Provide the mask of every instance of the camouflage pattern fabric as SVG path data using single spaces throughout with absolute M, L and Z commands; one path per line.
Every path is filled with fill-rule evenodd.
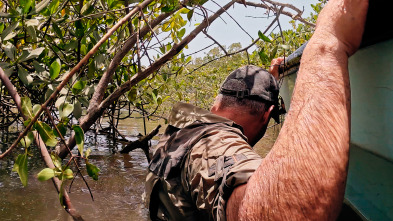
M 149 167 L 149 171 L 146 181 L 146 198 L 152 220 L 226 220 L 225 213 L 226 203 L 234 188 L 247 182 L 249 178 L 261 163 L 261 157 L 252 150 L 242 132 L 242 128 L 229 120 L 188 104 L 178 103 L 172 110 L 169 120 L 169 125 L 161 139 Z

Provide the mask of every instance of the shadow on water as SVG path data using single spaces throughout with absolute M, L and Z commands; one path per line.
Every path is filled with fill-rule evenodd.
M 94 195 L 94 201 L 91 200 L 89 192 L 80 176 L 76 178 L 72 187 L 70 195 L 72 201 L 74 205 L 85 220 L 147 220 L 148 211 L 144 205 L 142 198 L 144 190 L 144 184 L 148 163 L 142 150 L 138 149 L 127 154 L 112 153 L 114 146 L 110 138 L 103 135 L 97 135 L 97 146 L 93 135 L 86 139 L 85 147 L 89 147 L 93 150 L 91 156 L 89 157 L 91 162 L 100 168 L 99 181 L 94 181 L 86 175 L 85 176 Z M 29 177 L 28 186 L 24 188 L 15 172 L 11 172 L 17 153 L 13 153 L 15 154 L 5 161 L 0 161 L 0 220 L 72 220 L 70 216 L 61 208 L 56 192 L 51 181 L 42 182 L 38 181 L 35 176 L 44 166 L 36 152 L 29 162 L 28 168 L 29 172 Z M 119 122 L 118 130 L 127 137 L 135 137 L 139 132 L 143 131 L 143 124 L 141 120 L 127 119 Z M 147 126 L 147 131 L 154 129 L 158 122 L 149 122 Z M 157 145 L 157 138 L 153 138 L 152 145 Z M 122 148 L 122 144 L 116 144 L 117 150 Z M 4 150 L 9 145 L 0 147 Z

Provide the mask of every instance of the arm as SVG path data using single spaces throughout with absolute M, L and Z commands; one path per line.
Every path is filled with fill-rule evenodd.
M 242 186 L 235 189 L 228 202 L 226 213 L 229 220 L 332 220 L 336 218 L 340 210 L 343 199 L 347 170 L 350 128 L 350 98 L 349 79 L 347 67 L 348 57 L 355 52 L 361 41 L 368 4 L 368 0 L 330 0 L 319 16 L 316 30 L 313 36 L 304 52 L 289 113 L 278 138 L 272 150 L 249 180 L 246 187 Z M 229 208 L 240 208 L 230 212 Z

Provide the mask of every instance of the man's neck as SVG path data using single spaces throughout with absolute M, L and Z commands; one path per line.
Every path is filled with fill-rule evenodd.
M 260 129 L 262 128 L 257 117 L 250 114 L 246 114 L 242 111 L 237 110 L 233 108 L 219 109 L 211 108 L 211 112 L 219 116 L 224 117 L 233 121 L 237 124 L 241 126 L 243 128 L 244 134 L 247 138 L 250 145 L 253 146 L 259 139 L 258 137 Z

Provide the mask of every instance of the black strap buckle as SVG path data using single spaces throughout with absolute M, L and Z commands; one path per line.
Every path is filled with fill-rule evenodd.
M 249 90 L 247 89 L 243 91 L 236 91 L 236 97 L 239 98 L 243 98 L 249 96 Z

